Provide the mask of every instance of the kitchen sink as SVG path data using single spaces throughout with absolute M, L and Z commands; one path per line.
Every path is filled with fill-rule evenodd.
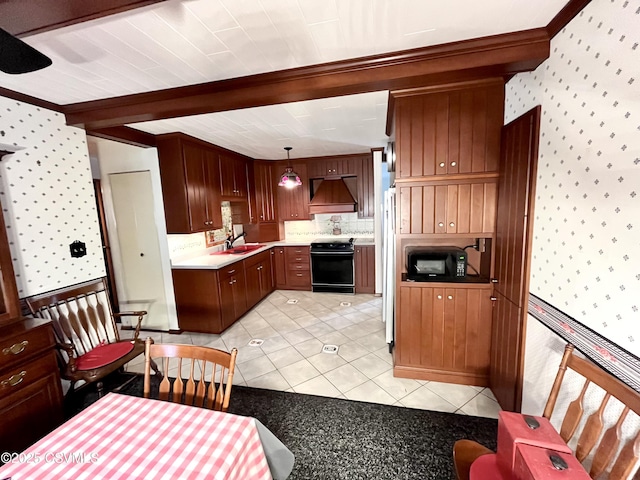
M 256 250 L 265 246 L 264 244 L 245 244 L 225 250 L 211 253 L 211 255 L 222 255 L 237 254 L 242 255 Z

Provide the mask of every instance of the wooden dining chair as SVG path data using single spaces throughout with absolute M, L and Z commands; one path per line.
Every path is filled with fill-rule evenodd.
M 567 344 L 554 382 L 542 416 L 551 419 L 565 376 L 566 370 L 570 369 L 586 379 L 579 394 L 569 405 L 564 416 L 559 433 L 565 443 L 572 444 L 577 439 L 575 454 L 579 461 L 583 462 L 593 453 L 589 474 L 592 479 L 627 480 L 640 460 L 640 429 L 636 427 L 632 432 L 631 438 L 625 441 L 621 449 L 623 425 L 629 420 L 630 411 L 640 416 L 640 394 L 615 377 L 589 361 L 574 355 L 574 345 Z M 492 452 L 476 442 L 468 440 L 459 440 L 454 446 L 453 454 L 456 471 L 459 480 L 468 479 L 471 463 L 481 455 Z M 584 420 L 584 403 L 587 390 L 593 384 L 605 392 L 599 407 Z M 603 433 L 605 423 L 604 418 L 608 413 L 618 420 Z M 620 413 L 612 406 L 616 403 L 614 398 L 623 405 Z
M 110 303 L 105 277 L 77 285 L 26 298 L 24 302 L 33 316 L 51 320 L 56 337 L 58 358 L 61 369 L 61 377 L 71 382 L 67 395 L 73 393 L 76 382 L 83 381 L 88 384 L 94 381 L 101 396 L 103 388 L 102 379 L 107 375 L 121 368 L 128 362 L 144 352 L 144 342 L 139 339 L 140 326 L 147 311 L 135 311 L 114 313 Z M 120 339 L 115 317 L 136 316 L 134 339 Z
M 145 343 L 145 358 L 144 397 L 149 399 L 151 392 L 151 363 L 153 359 L 160 358 L 159 366 L 163 374 L 159 386 L 158 399 L 165 400 L 226 412 L 229 404 L 236 359 L 237 349 L 233 348 L 231 353 L 208 347 L 201 346 L 174 344 L 154 344 L 150 338 Z M 177 359 L 173 363 L 170 359 Z

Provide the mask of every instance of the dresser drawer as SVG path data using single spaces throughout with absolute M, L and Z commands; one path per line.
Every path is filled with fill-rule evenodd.
M 27 331 L 3 338 L 0 342 L 0 370 L 4 370 L 15 364 L 23 361 L 36 354 L 52 347 L 55 345 L 55 341 L 52 326 L 48 324 Z
M 55 352 L 52 350 L 42 356 L 32 361 L 17 365 L 12 368 L 0 370 L 0 398 L 4 398 L 18 392 L 34 383 L 41 378 L 45 377 L 53 372 L 57 373 L 58 367 Z

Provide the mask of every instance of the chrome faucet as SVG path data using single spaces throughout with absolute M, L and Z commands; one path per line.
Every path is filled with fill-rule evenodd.
M 242 237 L 244 237 L 247 235 L 246 232 L 244 232 L 234 237 L 231 235 L 228 236 L 225 241 L 225 249 L 231 249 L 235 241 Z

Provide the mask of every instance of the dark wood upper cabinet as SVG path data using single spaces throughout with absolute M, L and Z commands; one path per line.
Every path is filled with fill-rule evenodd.
M 497 171 L 500 157 L 500 130 L 502 123 L 504 104 L 504 88 L 502 79 L 491 79 L 486 81 L 470 82 L 448 87 L 420 89 L 392 93 L 395 113 L 395 135 L 397 148 L 396 178 L 411 178 L 444 175 L 477 173 Z
M 179 134 L 158 135 L 157 142 L 167 233 L 192 233 L 221 228 L 222 224 L 217 158 L 214 151 Z
M 219 178 L 221 195 L 223 200 L 247 199 L 247 163 L 247 159 L 238 155 L 234 155 L 230 153 L 221 153 L 219 155 Z
M 0 300 L 0 326 L 9 324 L 21 320 L 19 301 L 12 262 L 9 244 L 6 233 L 4 218 L 0 204 L 0 287 L 1 291 Z
M 253 179 L 254 187 L 250 193 L 250 197 L 255 199 L 255 214 L 251 215 L 255 217 L 255 223 L 270 223 L 277 222 L 276 199 L 276 192 L 277 184 L 275 180 L 277 174 L 281 174 L 274 166 L 273 162 L 261 161 L 253 161 Z
M 274 181 L 277 189 L 278 205 L 278 217 L 280 221 L 301 220 L 306 220 L 310 219 L 309 208 L 310 195 L 309 194 L 309 178 L 307 172 L 307 162 L 298 160 L 290 162 L 282 161 L 275 162 L 275 174 Z M 301 179 L 303 185 L 292 188 L 281 187 L 277 186 L 280 176 L 288 166 L 291 166 Z

